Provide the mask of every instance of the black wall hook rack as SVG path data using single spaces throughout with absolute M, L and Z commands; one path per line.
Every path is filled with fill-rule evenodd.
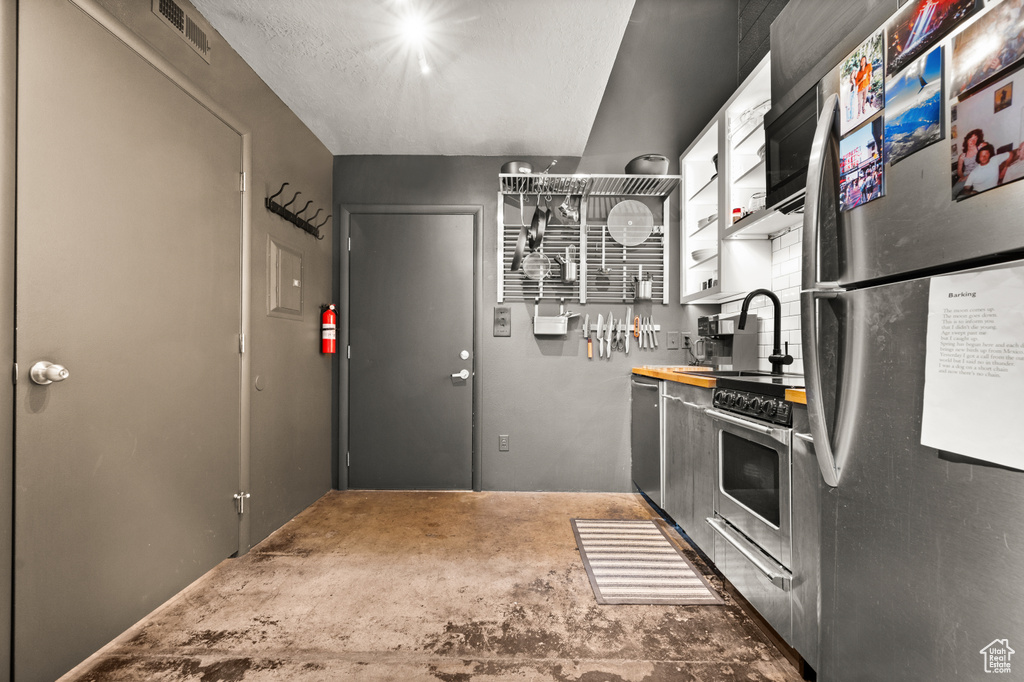
M 301 218 L 313 200 L 308 201 L 298 213 L 293 213 L 289 208 L 302 193 L 298 191 L 288 203 L 281 205 L 273 201 L 276 197 L 280 195 L 289 184 L 285 182 L 277 193 L 265 199 L 265 207 L 270 211 L 280 216 L 300 229 L 309 233 L 319 240 L 324 239 L 319 230 L 332 218 L 330 213 L 319 225 L 313 225 L 312 221 L 323 211 L 320 209 L 308 219 Z

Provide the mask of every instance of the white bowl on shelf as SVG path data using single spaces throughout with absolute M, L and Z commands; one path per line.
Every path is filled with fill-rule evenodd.
M 704 248 L 700 249 L 697 249 L 691 252 L 691 257 L 695 262 L 699 262 L 709 258 L 716 254 L 716 249 L 712 248 Z
M 700 230 L 716 220 L 717 220 L 717 212 L 697 221 L 697 230 Z

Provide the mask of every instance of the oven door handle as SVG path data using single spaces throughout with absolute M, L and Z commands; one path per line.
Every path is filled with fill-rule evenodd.
M 742 555 L 774 585 L 785 591 L 789 591 L 793 577 L 792 572 L 764 555 L 746 539 L 733 532 L 729 526 L 721 519 L 714 517 L 707 517 L 706 522 L 726 541 Z
M 705 413 L 713 418 L 768 436 L 786 446 L 790 442 L 788 437 L 789 429 L 778 429 L 733 415 L 713 408 L 706 408 Z

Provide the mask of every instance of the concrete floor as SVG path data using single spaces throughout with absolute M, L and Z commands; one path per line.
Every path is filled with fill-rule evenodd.
M 721 680 L 800 680 L 797 672 L 726 593 L 724 606 L 597 606 L 575 544 L 569 518 L 650 518 L 655 516 L 639 495 L 594 493 L 348 492 L 330 492 L 246 555 L 221 564 L 63 678 L 80 681 L 160 680 L 246 681 L 379 680 L 473 682 L 504 680 L 551 680 L 562 682 Z M 721 583 L 682 540 L 687 555 L 719 591 Z

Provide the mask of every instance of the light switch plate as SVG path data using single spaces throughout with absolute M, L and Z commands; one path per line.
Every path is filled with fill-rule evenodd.
M 507 307 L 494 307 L 494 320 L 493 337 L 511 337 L 511 308 Z
M 676 331 L 668 331 L 667 334 L 667 349 L 680 349 L 680 333 Z

